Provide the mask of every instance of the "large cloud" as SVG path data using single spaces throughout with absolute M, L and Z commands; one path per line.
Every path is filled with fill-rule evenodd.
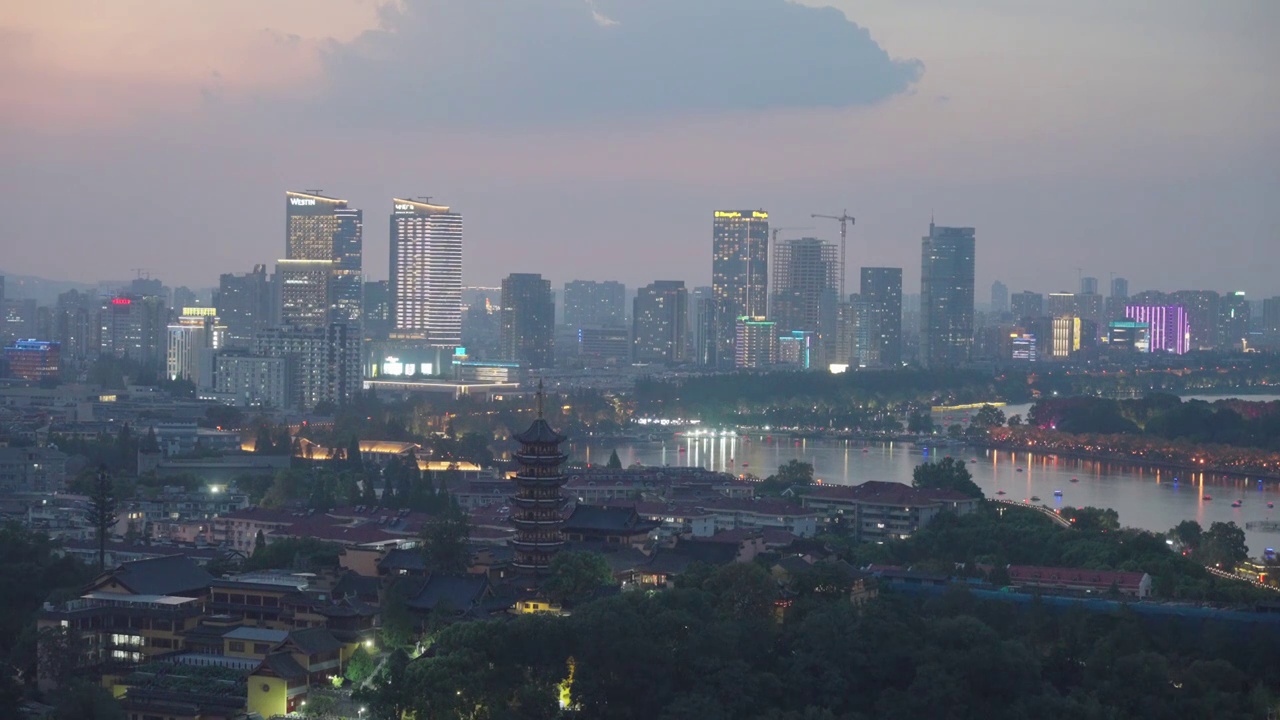
M 346 125 L 521 125 L 683 113 L 867 105 L 906 91 L 923 72 L 919 60 L 895 60 L 861 28 L 835 9 L 806 7 L 786 0 L 406 0 L 384 10 L 381 26 L 347 43 L 333 43 L 324 53 L 327 86 L 319 106 L 308 109 Z

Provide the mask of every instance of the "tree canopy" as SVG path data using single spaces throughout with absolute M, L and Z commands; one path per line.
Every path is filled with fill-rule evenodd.
M 913 486 L 917 488 L 955 491 L 970 497 L 984 497 L 981 488 L 972 480 L 972 476 L 964 463 L 952 457 L 946 457 L 939 461 L 923 463 L 913 470 Z

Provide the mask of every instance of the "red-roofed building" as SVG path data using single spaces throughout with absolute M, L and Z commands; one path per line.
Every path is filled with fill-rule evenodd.
M 250 507 L 229 512 L 212 519 L 213 542 L 219 544 L 223 543 L 236 550 L 248 554 L 253 551 L 257 532 L 262 531 L 265 536 L 276 530 L 299 522 L 307 514 L 294 510 L 278 510 Z
M 878 481 L 871 481 L 855 486 L 831 485 L 813 485 L 797 491 L 803 507 L 825 514 L 829 521 L 839 519 L 855 528 L 859 541 L 882 541 L 888 539 L 904 539 L 917 532 L 945 510 L 962 515 L 975 510 L 983 500 L 951 491 L 918 489 L 902 483 Z
M 1011 586 L 1018 589 L 1037 589 L 1043 591 L 1077 594 L 1106 594 L 1114 589 L 1124 596 L 1142 598 L 1150 596 L 1152 588 L 1152 579 L 1147 573 L 1031 566 L 1009 565 L 1007 570 Z

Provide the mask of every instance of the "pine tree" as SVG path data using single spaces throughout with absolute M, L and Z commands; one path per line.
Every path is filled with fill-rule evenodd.
M 614 449 L 607 463 L 607 467 L 611 469 L 622 469 L 622 463 L 616 449 Z
M 252 556 L 258 556 L 266 549 L 266 543 L 264 533 L 262 529 L 260 529 L 256 532 Z
M 117 521 L 116 509 L 117 505 L 110 476 L 104 464 L 99 468 L 90 498 L 89 518 L 97 533 L 98 545 L 98 563 L 100 572 L 105 572 L 105 553 L 108 534 Z

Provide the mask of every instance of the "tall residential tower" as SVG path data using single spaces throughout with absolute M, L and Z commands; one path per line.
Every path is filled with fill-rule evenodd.
M 929 368 L 958 366 L 969 359 L 974 333 L 974 299 L 976 234 L 974 228 L 936 226 L 931 221 L 929 234 L 922 239 L 920 359 Z
M 436 347 L 458 346 L 461 342 L 462 296 L 463 219 L 461 215 L 450 211 L 450 207 L 417 200 L 394 199 L 390 225 L 390 282 L 392 327 L 397 334 L 417 336 Z

